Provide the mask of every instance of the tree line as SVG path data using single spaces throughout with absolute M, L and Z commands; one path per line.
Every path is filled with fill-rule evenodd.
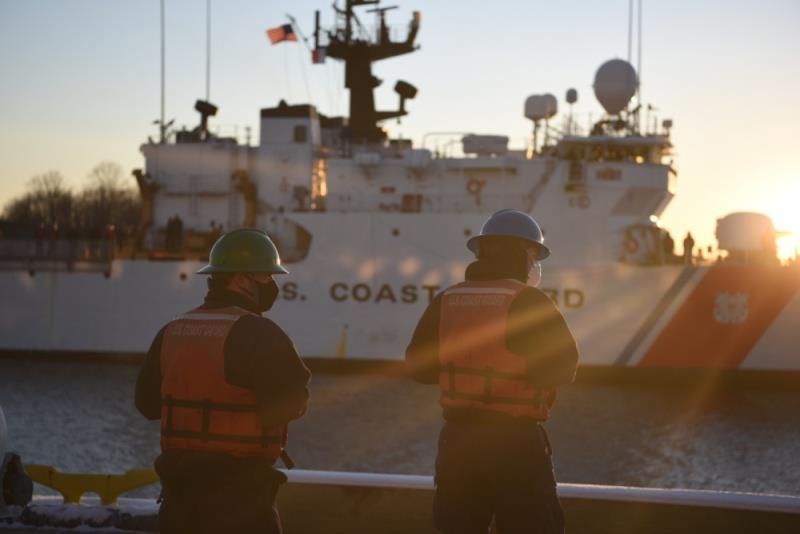
M 50 171 L 33 177 L 28 181 L 26 193 L 7 202 L 4 207 L 0 230 L 3 237 L 40 238 L 46 237 L 98 239 L 111 232 L 120 240 L 133 235 L 138 224 L 140 212 L 140 197 L 130 178 L 125 175 L 121 167 L 113 162 L 105 161 L 98 164 L 88 173 L 86 182 L 80 190 L 74 190 L 67 185 L 62 174 L 57 171 Z

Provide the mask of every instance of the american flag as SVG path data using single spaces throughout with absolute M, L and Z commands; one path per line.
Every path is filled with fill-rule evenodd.
M 266 34 L 272 44 L 276 44 L 282 41 L 297 41 L 297 37 L 291 24 L 286 24 L 266 30 Z

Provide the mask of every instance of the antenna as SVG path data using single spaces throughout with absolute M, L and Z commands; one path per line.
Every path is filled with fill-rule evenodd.
M 637 0 L 636 12 L 637 20 L 636 24 L 637 38 L 637 59 L 636 74 L 638 78 L 638 84 L 636 90 L 637 105 L 634 112 L 635 119 L 636 123 L 635 127 L 638 132 L 641 128 L 641 120 L 639 115 L 639 111 L 642 106 L 641 87 L 642 59 L 642 0 Z M 634 21 L 633 23 L 634 11 L 634 0 L 629 0 L 629 8 L 628 13 L 629 17 L 628 26 L 628 38 L 627 55 L 628 63 L 632 65 Z
M 639 106 L 641 106 L 642 100 L 641 94 L 642 66 L 642 0 L 638 0 L 638 48 L 637 71 L 638 76 L 637 97 L 637 102 Z
M 313 57 L 313 53 L 309 45 L 309 40 L 302 31 L 296 19 L 291 14 L 286 14 L 286 16 L 290 22 L 293 29 L 300 37 L 306 48 Z M 310 88 L 306 71 L 305 63 L 301 62 L 302 73 L 308 100 L 312 100 Z
M 628 33 L 627 61 L 631 64 L 632 54 L 632 45 L 633 23 L 633 16 L 634 0 L 629 0 L 629 10 Z
M 160 108 L 160 142 L 164 144 L 166 135 L 165 116 L 165 21 L 165 0 L 161 0 L 160 5 L 160 19 L 161 41 L 161 92 L 160 99 L 161 103 Z
M 576 104 L 578 97 L 577 89 L 571 88 L 567 90 L 565 99 L 569 106 L 569 114 L 567 122 L 567 129 L 568 135 L 573 135 L 573 107 L 575 102 Z
M 314 48 L 315 50 L 319 49 L 320 22 L 320 11 L 316 9 L 315 14 L 315 20 L 314 43 Z
M 206 14 L 207 18 L 206 33 L 207 40 L 206 47 L 206 52 L 207 56 L 206 61 L 206 85 L 205 100 L 210 102 L 210 77 L 211 61 L 210 57 L 211 51 L 211 0 L 206 0 Z

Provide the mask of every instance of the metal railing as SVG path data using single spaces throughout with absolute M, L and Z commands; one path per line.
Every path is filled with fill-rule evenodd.
M 115 241 L 110 239 L 68 239 L 64 238 L 48 239 L 33 239 L 8 238 L 0 240 L 0 268 L 22 268 L 27 269 L 35 267 L 41 268 L 42 264 L 50 264 L 52 268 L 65 268 L 70 269 L 77 264 L 94 264 L 103 266 L 108 264 L 114 259 Z

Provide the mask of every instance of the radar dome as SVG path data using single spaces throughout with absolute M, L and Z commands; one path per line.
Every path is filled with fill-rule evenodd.
M 549 118 L 557 114 L 558 107 L 558 103 L 557 99 L 554 95 L 550 93 L 543 94 L 543 96 L 548 112 L 548 116 L 545 118 Z
M 566 95 L 566 99 L 567 103 L 572 104 L 576 103 L 578 98 L 578 94 L 576 89 L 572 88 L 571 88 L 567 90 Z
M 600 66 L 595 76 L 593 88 L 597 99 L 609 115 L 617 115 L 626 107 L 638 88 L 638 77 L 636 71 L 630 63 L 620 59 L 613 59 Z
M 774 249 L 776 233 L 773 223 L 770 217 L 764 214 L 749 212 L 735 212 L 717 220 L 716 233 L 719 249 L 731 251 L 760 251 L 766 249 Z
M 537 121 L 543 119 L 549 119 L 557 113 L 557 101 L 555 96 L 551 94 L 546 94 L 544 95 L 532 95 L 527 98 L 525 104 L 525 117 L 533 121 Z

